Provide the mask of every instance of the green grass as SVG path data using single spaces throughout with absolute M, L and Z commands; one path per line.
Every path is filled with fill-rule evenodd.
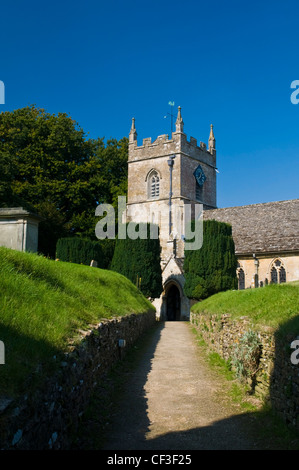
M 206 362 L 212 370 L 217 372 L 221 376 L 230 384 L 230 388 L 226 391 L 227 395 L 234 403 L 238 403 L 243 410 L 247 411 L 251 411 L 257 408 L 251 403 L 246 394 L 248 390 L 248 386 L 236 380 L 236 376 L 232 369 L 229 361 L 227 361 L 223 358 L 217 353 L 209 349 L 202 336 L 196 328 L 192 327 L 191 330 L 195 336 L 197 344 L 201 351 L 202 357 L 204 356 Z
M 66 351 L 70 342 L 77 342 L 79 337 L 78 330 L 87 328 L 91 325 L 97 324 L 101 319 L 115 317 L 133 313 L 141 313 L 154 308 L 151 304 L 130 281 L 115 272 L 79 265 L 50 260 L 36 254 L 24 253 L 0 247 L 0 339 L 5 345 L 5 364 L 0 366 L 0 396 L 4 394 L 14 395 L 24 389 L 26 377 L 42 367 L 45 373 L 54 369 L 58 358 Z
M 230 401 L 240 407 L 240 411 L 250 416 L 253 427 L 252 435 L 258 442 L 262 442 L 265 449 L 280 450 L 299 450 L 299 437 L 298 432 L 294 429 L 287 427 L 282 418 L 275 413 L 268 404 L 258 400 L 253 400 L 250 394 L 248 394 L 249 389 L 247 385 L 239 382 L 231 368 L 230 362 L 225 360 L 218 354 L 210 350 L 197 328 L 191 327 L 191 331 L 194 333 L 198 347 L 202 356 L 212 371 L 223 377 L 228 385 L 222 389 L 222 399 L 225 395 L 227 403 Z
M 253 325 L 262 325 L 269 326 L 286 334 L 295 330 L 299 332 L 299 281 L 277 285 L 270 285 L 262 288 L 254 289 L 248 289 L 240 291 L 227 291 L 216 294 L 196 304 L 192 308 L 192 312 L 196 313 L 219 314 L 230 314 L 232 318 L 238 319 L 242 316 L 249 316 Z

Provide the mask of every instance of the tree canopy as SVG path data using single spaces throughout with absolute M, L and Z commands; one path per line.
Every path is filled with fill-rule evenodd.
M 127 157 L 128 139 L 110 139 L 105 143 L 103 138 L 87 139 L 85 133 L 73 119 L 65 113 L 49 114 L 44 110 L 33 105 L 10 112 L 0 113 L 0 207 L 22 206 L 40 214 L 45 220 L 40 223 L 39 252 L 55 257 L 55 248 L 58 238 L 75 235 L 95 239 L 95 226 L 97 222 L 95 211 L 98 204 L 104 202 L 116 205 L 118 195 L 126 195 L 127 187 Z

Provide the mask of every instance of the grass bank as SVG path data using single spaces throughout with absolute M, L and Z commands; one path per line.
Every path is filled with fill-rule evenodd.
M 281 417 L 276 414 L 269 406 L 260 399 L 248 393 L 248 387 L 243 383 L 236 379 L 236 374 L 232 371 L 230 363 L 226 361 L 217 353 L 209 349 L 198 330 L 192 327 L 192 331 L 195 336 L 200 353 L 209 367 L 221 377 L 225 379 L 227 386 L 222 388 L 222 398 L 226 397 L 227 403 L 231 402 L 240 408 L 240 413 L 246 414 L 249 419 L 250 426 L 247 430 L 257 444 L 257 448 L 265 450 L 299 450 L 299 436 L 297 431 L 287 426 Z
M 5 344 L 5 364 L 0 366 L 0 395 L 6 394 L 13 395 L 26 389 L 26 378 L 39 368 L 39 364 L 43 364 L 43 370 L 49 373 L 54 369 L 58 357 L 66 352 L 69 344 L 78 340 L 79 336 L 78 331 L 87 328 L 103 319 L 134 313 L 138 314 L 153 308 L 151 304 L 130 281 L 115 272 L 68 263 L 52 261 L 36 254 L 24 253 L 0 247 L 0 340 Z
M 232 318 L 238 319 L 243 316 L 249 316 L 253 325 L 263 325 L 272 327 L 284 334 L 293 332 L 295 327 L 299 332 L 299 281 L 276 285 L 269 285 L 262 288 L 237 291 L 228 291 L 219 293 L 193 305 L 192 312 L 196 313 L 217 314 L 230 314 Z

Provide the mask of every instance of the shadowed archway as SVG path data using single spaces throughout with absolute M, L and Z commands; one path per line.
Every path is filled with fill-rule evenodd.
M 181 316 L 181 299 L 180 292 L 178 288 L 175 284 L 171 284 L 167 290 L 166 295 L 166 320 L 171 321 L 179 321 Z

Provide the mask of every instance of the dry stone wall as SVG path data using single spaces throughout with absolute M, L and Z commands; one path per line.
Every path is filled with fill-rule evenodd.
M 0 449 L 42 450 L 53 449 L 68 449 L 71 443 L 72 436 L 77 431 L 80 419 L 89 401 L 93 391 L 106 372 L 117 362 L 143 333 L 155 324 L 155 311 L 150 311 L 143 314 L 134 314 L 103 321 L 87 332 L 83 333 L 79 346 L 75 348 L 60 361 L 58 371 L 33 393 L 22 396 L 19 400 L 0 399 Z
M 232 360 L 234 346 L 238 344 L 247 332 L 255 330 L 259 340 L 260 348 L 258 368 L 253 377 L 247 379 L 253 393 L 271 404 L 273 410 L 279 414 L 287 424 L 299 429 L 299 365 L 292 363 L 291 356 L 295 351 L 290 345 L 296 338 L 296 332 L 292 335 L 279 335 L 279 331 L 268 327 L 254 328 L 248 317 L 241 318 L 237 321 L 232 320 L 231 315 L 196 314 L 191 311 L 190 320 L 191 324 L 199 331 L 208 347 L 226 360 Z

